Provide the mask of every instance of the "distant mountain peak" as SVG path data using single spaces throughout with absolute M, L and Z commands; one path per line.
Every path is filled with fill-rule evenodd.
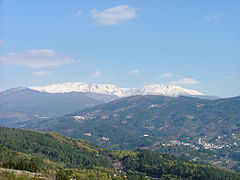
M 190 89 L 183 88 L 175 85 L 171 85 L 157 84 L 148 84 L 150 85 L 146 85 L 139 88 L 136 88 L 136 91 L 140 93 L 138 94 L 149 95 L 158 95 L 173 96 L 188 95 L 203 95 L 203 93 Z
M 190 89 L 188 89 L 173 85 L 155 84 L 150 84 L 135 88 L 121 88 L 111 84 L 92 84 L 85 82 L 74 82 L 72 83 L 68 83 L 54 84 L 46 86 L 28 87 L 29 88 L 33 90 L 50 93 L 64 93 L 75 92 L 94 93 L 101 94 L 114 95 L 119 97 L 123 97 L 135 95 L 157 95 L 172 96 L 174 97 L 182 95 L 191 95 L 189 96 L 196 95 L 203 95 L 201 92 Z

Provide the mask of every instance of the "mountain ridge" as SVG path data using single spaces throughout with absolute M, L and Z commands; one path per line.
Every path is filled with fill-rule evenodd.
M 23 125 L 25 121 L 33 121 L 38 120 L 44 118 L 49 118 L 61 116 L 65 114 L 72 113 L 85 108 L 90 107 L 108 102 L 119 97 L 116 96 L 102 95 L 92 93 L 88 93 L 74 92 L 61 94 L 59 93 L 47 93 L 34 90 L 27 88 L 13 88 L 0 93 L 0 125 L 12 127 L 18 127 L 17 124 L 21 122 Z
M 115 95 L 119 97 L 125 97 L 135 95 L 159 95 L 172 96 L 174 97 L 182 95 L 196 95 L 200 96 L 205 94 L 198 91 L 190 89 L 188 89 L 173 85 L 155 84 L 151 84 L 138 87 L 134 88 L 121 88 L 111 84 L 92 84 L 85 82 L 74 82 L 72 83 L 63 83 L 55 84 L 44 86 L 36 86 L 28 87 L 28 88 L 39 91 L 43 92 L 54 93 L 59 93 L 80 92 L 95 93 L 102 94 Z

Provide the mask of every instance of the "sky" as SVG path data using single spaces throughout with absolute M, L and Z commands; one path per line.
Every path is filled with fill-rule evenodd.
M 80 0 L 38 0 L 27 0 L 23 1 L 15 0 L 0 0 L 0 91 L 16 87 L 38 86 L 68 82 L 82 82 L 112 84 L 122 87 L 136 87 L 149 84 L 164 84 L 175 85 L 200 91 L 205 94 L 225 97 L 240 96 L 240 0 L 203 0 L 199 1 L 189 0 Z

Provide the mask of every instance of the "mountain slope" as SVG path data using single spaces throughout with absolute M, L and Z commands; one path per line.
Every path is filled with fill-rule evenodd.
M 106 180 L 115 179 L 123 180 L 124 179 L 167 179 L 171 178 L 176 179 L 200 179 L 205 180 L 209 179 L 216 180 L 222 180 L 226 179 L 237 180 L 240 176 L 239 174 L 228 170 L 216 168 L 211 166 L 194 163 L 171 156 L 145 150 L 134 151 L 112 151 L 103 149 L 85 141 L 63 137 L 55 133 L 45 133 L 0 127 L 0 167 L 31 171 L 32 172 L 41 172 L 41 174 L 47 177 L 54 176 L 58 179 L 98 179 Z M 0 171 L 0 178 L 2 175 Z
M 96 107 L 90 108 L 68 115 L 56 119 L 43 121 L 40 126 L 38 125 L 35 127 L 40 127 L 40 130 L 50 131 L 48 130 L 58 131 L 68 136 L 82 137 L 83 133 L 88 132 L 93 133 L 92 138 L 107 137 L 120 144 L 121 140 L 117 141 L 113 131 L 119 131 L 119 133 L 126 134 L 139 137 L 145 134 L 149 134 L 149 138 L 152 137 L 154 138 L 159 137 L 163 142 L 173 140 L 184 140 L 198 145 L 200 137 L 204 141 L 210 141 L 218 144 L 227 145 L 229 141 L 233 144 L 233 140 L 235 140 L 237 144 L 240 144 L 239 139 L 234 139 L 240 132 L 240 97 L 215 100 L 212 101 L 188 97 L 176 97 L 154 96 L 132 96 L 101 105 Z M 223 138 L 218 138 L 218 136 L 226 136 Z
M 107 167 L 112 167 L 111 160 L 107 157 L 102 154 L 104 150 L 91 143 L 81 140 L 65 138 L 56 133 L 43 133 L 31 131 L 1 127 L 0 128 L 0 144 L 5 148 L 9 149 L 13 151 L 25 153 L 30 154 L 39 154 L 41 158 L 41 154 L 46 158 L 50 159 L 51 161 L 64 163 L 67 166 L 72 166 L 81 168 L 82 167 L 88 168 L 88 166 L 93 165 L 97 166 L 103 165 Z M 96 156 L 97 153 L 100 156 Z
M 239 154 L 240 150 L 240 97 L 230 98 L 215 100 L 209 100 L 187 97 L 143 96 L 132 96 L 87 109 L 55 119 L 49 120 L 44 120 L 35 124 L 27 124 L 27 128 L 46 131 L 56 131 L 66 136 L 85 139 L 94 142 L 101 146 L 116 149 L 126 149 L 147 148 L 163 152 L 170 152 L 182 156 L 186 148 L 179 148 L 175 152 L 172 147 L 182 146 L 189 147 L 189 158 L 202 160 L 225 167 L 237 169 L 238 164 L 240 164 Z M 205 153 L 201 152 L 208 151 Z
M 11 89 L 0 93 L 0 125 L 15 127 L 23 126 L 25 121 L 31 120 L 31 121 L 44 119 L 45 118 L 50 118 L 54 117 L 61 116 L 68 113 L 72 113 L 78 110 L 93 106 L 98 105 L 116 98 L 117 97 L 111 96 L 105 95 L 105 96 L 97 94 L 82 93 L 76 92 L 60 94 L 61 93 L 47 93 L 41 92 L 26 88 L 18 88 L 14 89 Z

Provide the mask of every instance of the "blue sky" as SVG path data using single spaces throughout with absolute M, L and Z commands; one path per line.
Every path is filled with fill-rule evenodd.
M 110 83 L 122 87 L 133 87 L 148 84 L 172 84 L 200 91 L 206 94 L 227 97 L 240 95 L 240 0 L 203 0 L 199 1 L 189 0 L 95 0 L 50 0 L 33 1 L 2 0 L 0 7 L 0 49 L 0 90 L 16 87 L 35 86 L 66 82 Z

